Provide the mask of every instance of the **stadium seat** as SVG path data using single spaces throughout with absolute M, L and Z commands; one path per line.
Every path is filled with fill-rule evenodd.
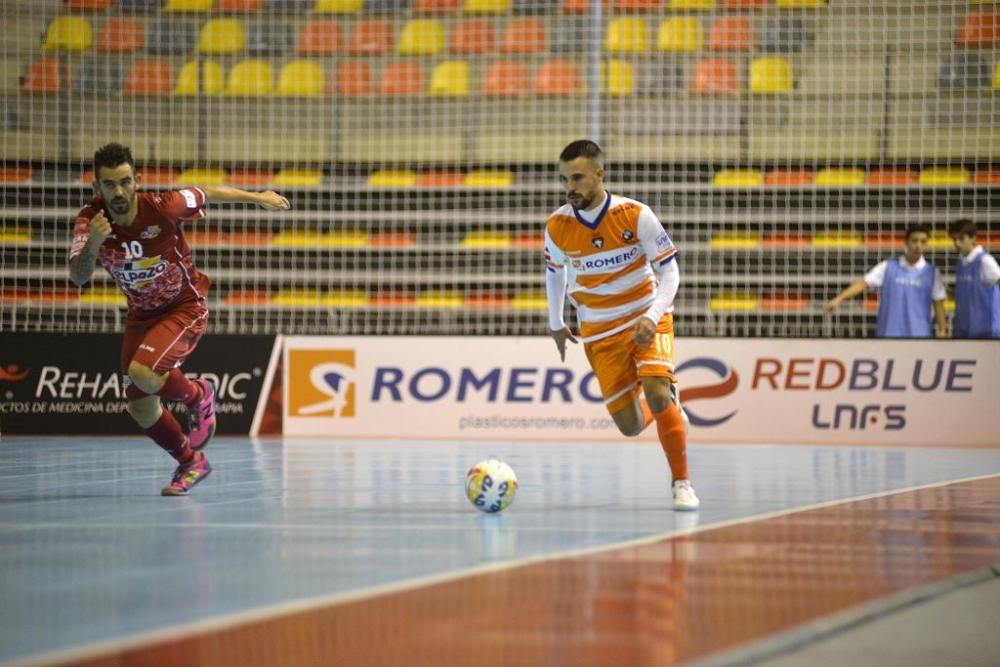
M 88 60 L 81 63 L 75 70 L 73 81 L 73 91 L 78 93 L 101 94 L 118 93 L 122 87 L 122 74 L 118 62 L 103 60 Z
M 401 31 L 397 51 L 400 55 L 434 55 L 444 51 L 445 43 L 445 31 L 442 23 L 432 19 L 416 19 L 406 22 Z
M 7 166 L 5 167 L 0 167 L 0 182 L 7 183 L 25 183 L 30 181 L 32 177 L 33 171 L 30 166 Z
M 510 0 L 464 0 L 462 11 L 468 14 L 500 14 L 510 12 Z
M 501 97 L 512 97 L 521 96 L 530 91 L 529 78 L 529 73 L 527 65 L 521 62 L 511 61 L 499 61 L 490 64 L 485 71 L 482 92 L 484 96 Z
M 366 290 L 362 289 L 331 289 L 322 296 L 319 303 L 323 306 L 335 308 L 360 308 L 365 307 L 368 303 L 368 294 Z M 324 239 L 325 244 L 337 247 L 335 238 L 333 239 Z
M 215 168 L 189 168 L 182 171 L 177 177 L 177 184 L 182 185 L 223 185 L 228 177 L 226 170 Z
M 546 27 L 542 20 L 534 18 L 519 18 L 509 22 L 503 32 L 500 49 L 501 53 L 516 54 L 532 54 L 545 52 L 547 46 Z
M 226 184 L 232 186 L 242 188 L 264 188 L 269 187 L 273 184 L 274 174 L 274 170 L 265 168 L 252 167 L 250 168 L 235 168 L 231 170 L 226 180 Z
M 865 182 L 869 185 L 876 186 L 893 186 L 912 185 L 918 183 L 918 174 L 916 170 L 902 169 L 877 169 L 867 173 Z
M 44 52 L 61 51 L 82 51 L 91 50 L 93 43 L 92 25 L 89 20 L 79 16 L 61 16 L 54 19 L 49 26 L 43 48 Z
M 751 311 L 758 310 L 760 306 L 760 296 L 751 292 L 729 291 L 723 291 L 710 296 L 709 307 L 712 312 L 727 311 Z
M 501 310 L 509 308 L 511 300 L 509 296 L 501 293 L 487 292 L 477 292 L 465 296 L 464 305 L 466 308 L 475 309 Z
M 826 0 L 776 0 L 777 7 L 784 9 L 819 8 L 826 5 Z
M 710 10 L 714 8 L 715 4 L 715 0 L 668 0 L 667 5 L 668 9 L 676 11 L 687 11 L 691 10 L 698 11 Z
M 793 86 L 793 78 L 791 65 L 785 58 L 777 57 L 758 57 L 751 62 L 750 73 L 750 88 L 753 93 L 774 94 L 790 93 Z
M 106 9 L 111 6 L 113 0 L 66 0 L 64 7 L 67 9 L 79 11 L 98 11 Z
M 778 17 L 769 21 L 764 27 L 760 41 L 760 49 L 765 52 L 776 53 L 800 52 L 805 48 L 809 37 L 805 23 L 801 17 Z
M 448 49 L 451 54 L 482 54 L 494 52 L 495 47 L 495 32 L 492 22 L 477 19 L 459 21 L 453 29 L 450 36 Z
M 712 26 L 709 38 L 709 50 L 716 51 L 736 51 L 743 52 L 752 50 L 754 45 L 754 35 L 753 26 L 749 19 L 742 17 L 727 17 L 716 20 Z
M 515 14 L 537 14 L 546 15 L 558 11 L 563 0 L 513 0 L 511 10 Z
M 964 17 L 958 31 L 955 42 L 957 46 L 968 48 L 984 48 L 1000 46 L 1000 10 L 993 11 L 977 11 L 971 12 Z
M 251 59 L 237 62 L 229 73 L 224 93 L 230 96 L 244 96 L 248 97 L 267 96 L 271 94 L 273 89 L 273 75 L 271 63 L 265 60 L 257 59 Z
M 464 175 L 460 171 L 440 170 L 421 171 L 417 178 L 416 185 L 419 187 L 456 187 L 461 185 Z M 385 243 L 389 239 L 379 239 Z M 390 245 L 396 245 L 395 242 Z
M 436 66 L 432 73 L 429 94 L 438 97 L 467 97 L 469 93 L 469 63 L 464 61 L 443 61 Z
M 608 25 L 605 38 L 605 50 L 612 53 L 641 53 L 647 51 L 647 27 L 644 19 L 632 17 L 624 17 L 611 20 Z
M 931 167 L 921 171 L 918 181 L 919 185 L 936 186 L 949 186 L 964 185 L 969 183 L 971 179 L 971 174 L 966 168 L 955 168 Z
M 418 294 L 416 300 L 416 306 L 422 308 L 449 309 L 458 309 L 464 307 L 464 298 L 461 292 L 450 290 L 427 290 Z
M 166 17 L 162 17 L 153 23 L 146 40 L 146 52 L 155 55 L 186 55 L 192 52 L 196 44 L 196 26 L 188 22 Z
M 301 97 L 320 96 L 324 94 L 324 74 L 322 66 L 318 62 L 307 60 L 294 60 L 285 64 L 279 74 L 275 94 L 282 97 Z
M 330 20 L 313 20 L 301 27 L 296 54 L 306 56 L 330 56 L 338 54 L 343 50 L 344 42 L 343 30 L 338 22 Z
M 159 13 L 165 0 L 119 0 L 118 5 L 119 10 L 126 13 Z
M 723 169 L 714 174 L 712 181 L 713 187 L 760 187 L 763 183 L 763 176 L 760 170 L 756 169 Z
M 387 170 L 383 169 L 376 171 L 370 175 L 368 182 L 369 187 L 410 187 L 416 185 L 417 179 L 417 175 L 416 171 L 410 170 Z
M 215 0 L 167 0 L 161 11 L 166 12 L 207 12 L 211 10 Z
M 624 13 L 637 13 L 658 12 L 662 7 L 662 0 L 614 0 L 613 7 L 613 11 Z
M 510 307 L 515 310 L 543 311 L 547 309 L 547 298 L 545 292 L 531 291 L 517 293 L 511 300 Z
M 166 167 L 139 167 L 137 174 L 141 181 L 145 185 L 164 186 L 175 184 L 180 172 L 178 169 Z M 92 175 L 87 182 L 89 183 L 93 181 Z
M 762 235 L 758 232 L 722 232 L 713 234 L 710 241 L 710 247 L 713 249 L 751 249 L 760 247 L 762 242 Z
M 367 62 L 351 61 L 341 61 L 338 67 L 336 81 L 336 92 L 340 95 L 349 97 L 371 95 L 374 91 L 372 72 Z
M 554 95 L 559 96 L 579 94 L 583 89 L 581 72 L 575 63 L 562 60 L 551 60 L 541 63 L 538 67 L 535 74 L 534 92 L 539 95 L 549 96 Z
M 943 90 L 957 90 L 966 89 L 989 88 L 991 75 L 989 63 L 978 53 L 970 52 L 950 53 L 941 64 L 938 77 L 938 86 Z
M 250 26 L 247 36 L 245 51 L 248 56 L 277 56 L 286 54 L 292 51 L 295 39 L 294 28 L 290 24 L 275 22 L 254 22 Z
M 103 23 L 97 37 L 95 48 L 98 53 L 130 53 L 142 50 L 144 46 L 144 34 L 142 22 L 127 18 L 111 18 Z
M 723 6 L 728 9 L 757 9 L 766 7 L 771 0 L 723 0 Z
M 998 62 L 994 68 L 993 83 L 993 90 L 1000 90 L 1000 62 Z
M 173 92 L 174 96 L 195 96 L 200 92 L 206 95 L 216 95 L 223 92 L 223 78 L 221 65 L 216 61 L 206 60 L 200 63 L 196 61 L 191 61 L 185 64 L 179 72 Z
M 812 171 L 805 169 L 772 169 L 765 174 L 764 181 L 764 185 L 779 187 L 804 186 L 812 185 L 814 181 L 814 175 Z
M 283 169 L 274 176 L 273 187 L 315 187 L 321 185 L 323 178 L 323 172 L 318 169 Z
M 979 169 L 972 175 L 972 183 L 979 185 L 995 185 L 1000 184 L 1000 170 L 983 169 Z
M 351 33 L 348 45 L 348 53 L 352 55 L 363 55 L 374 56 L 387 54 L 393 50 L 394 42 L 394 35 L 392 25 L 387 21 L 379 19 L 361 21 L 356 25 Z
M 197 48 L 198 53 L 210 55 L 233 55 L 242 53 L 245 47 L 245 35 L 243 25 L 238 19 L 213 19 L 206 22 L 200 31 Z
M 419 63 L 412 61 L 398 61 L 387 64 L 383 70 L 380 82 L 379 92 L 384 95 L 394 96 L 399 95 L 415 95 L 424 93 L 425 86 L 423 70 Z
M 625 61 L 616 59 L 611 59 L 602 68 L 602 79 L 604 79 L 604 90 L 612 96 L 626 96 L 631 94 L 635 87 L 633 71 L 631 64 Z
M 857 168 L 823 168 L 818 171 L 816 176 L 815 183 L 818 186 L 838 187 L 843 186 L 859 186 L 865 184 L 865 174 L 864 170 Z
M 764 295 L 759 306 L 764 310 L 793 311 L 803 310 L 809 307 L 810 302 L 810 298 L 807 294 L 795 292 L 790 293 L 786 292 L 777 292 Z
M 811 243 L 812 247 L 817 248 L 858 248 L 863 246 L 864 240 L 861 233 L 853 230 L 832 230 L 815 234 L 812 238 Z
M 363 0 L 316 0 L 313 10 L 314 13 L 355 13 L 360 12 L 363 4 Z
M 214 11 L 220 13 L 247 13 L 258 12 L 263 8 L 264 0 L 215 0 Z
M 741 88 L 736 64 L 733 60 L 722 58 L 709 58 L 701 61 L 697 64 L 690 85 L 690 92 L 698 94 L 737 94 Z
M 692 52 L 700 51 L 703 47 L 704 40 L 702 26 L 695 17 L 673 17 L 660 23 L 657 42 L 659 51 Z
M 513 184 L 514 178 L 513 173 L 505 170 L 472 170 L 465 175 L 462 185 L 465 187 L 488 188 L 503 188 L 508 187 Z
M 134 62 L 127 75 L 123 91 L 126 95 L 145 96 L 168 95 L 171 90 L 171 73 L 170 66 L 166 61 L 152 60 L 143 60 Z
M 33 94 L 42 93 L 54 93 L 60 91 L 66 81 L 66 71 L 57 57 L 43 57 L 30 62 L 22 77 L 22 83 L 19 89 L 21 93 Z
M 462 4 L 462 0 L 415 0 L 413 11 L 418 14 L 430 14 L 453 13 L 458 12 Z

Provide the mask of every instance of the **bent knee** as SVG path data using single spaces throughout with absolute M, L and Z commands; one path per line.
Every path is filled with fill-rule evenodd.
M 160 415 L 161 407 L 159 398 L 155 396 L 140 398 L 141 399 L 129 400 L 126 404 L 126 411 L 141 427 L 146 428 L 150 426 L 158 420 Z

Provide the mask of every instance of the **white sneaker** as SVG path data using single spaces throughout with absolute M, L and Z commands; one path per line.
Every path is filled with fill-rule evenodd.
M 681 479 L 673 482 L 672 488 L 673 496 L 673 509 L 676 511 L 690 511 L 698 509 L 700 502 L 689 479 Z

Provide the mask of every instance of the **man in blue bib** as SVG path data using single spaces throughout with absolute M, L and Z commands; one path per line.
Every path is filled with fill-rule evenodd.
M 1000 338 L 1000 270 L 997 261 L 976 242 L 977 226 L 971 219 L 958 219 L 949 226 L 949 233 L 960 256 L 956 265 L 954 298 L 955 304 L 952 332 L 953 338 Z
M 880 337 L 905 338 L 933 338 L 931 312 L 933 308 L 937 337 L 944 337 L 946 332 L 944 301 L 946 294 L 940 272 L 934 265 L 926 261 L 923 255 L 929 240 L 929 229 L 924 225 L 912 225 L 906 229 L 904 256 L 881 261 L 862 278 L 851 284 L 825 305 L 825 312 L 832 312 L 845 300 L 858 295 L 871 288 L 880 290 L 876 335 Z

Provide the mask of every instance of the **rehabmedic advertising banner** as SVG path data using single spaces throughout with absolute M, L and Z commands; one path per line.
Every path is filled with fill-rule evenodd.
M 877 444 L 1000 447 L 1000 342 L 980 341 L 729 339 L 677 339 L 676 368 L 683 404 L 691 423 L 691 442 Z M 427 438 L 513 440 L 609 440 L 621 437 L 609 416 L 581 346 L 570 344 L 564 363 L 549 338 L 417 337 L 285 337 L 283 357 L 283 433 L 290 435 L 396 438 L 417 435 Z M 653 425 L 640 438 L 655 439 Z

